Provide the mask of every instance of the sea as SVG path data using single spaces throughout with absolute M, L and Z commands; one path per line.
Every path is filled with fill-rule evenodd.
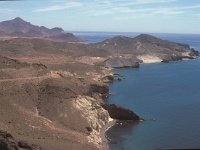
M 137 123 L 119 124 L 108 130 L 107 135 L 109 139 L 111 139 L 110 148 L 112 150 L 156 150 L 187 149 L 200 149 L 200 58 L 192 60 L 177 61 L 168 63 L 161 63 L 143 64 L 137 69 L 126 68 L 122 69 L 114 69 L 113 71 L 122 75 L 123 76 L 123 80 L 119 82 L 114 82 L 109 86 L 110 92 L 114 94 L 107 99 L 107 103 L 114 104 L 118 104 L 131 110 L 138 114 L 142 118 L 145 120 Z M 187 43 L 193 48 L 200 51 L 200 35 L 196 34 L 177 34 L 151 33 L 151 34 L 164 39 L 181 43 Z M 141 33 L 137 33 L 89 32 L 74 32 L 75 34 L 84 39 L 89 43 L 94 43 L 119 35 L 134 37 Z

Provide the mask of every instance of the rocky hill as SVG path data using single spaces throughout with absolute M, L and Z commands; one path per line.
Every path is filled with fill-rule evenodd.
M 123 36 L 117 36 L 98 43 L 93 44 L 65 43 L 68 42 L 77 42 L 81 40 L 70 33 L 65 33 L 62 28 L 57 28 L 49 29 L 43 26 L 37 26 L 25 21 L 18 17 L 12 20 L 0 22 L 0 35 L 1 39 L 0 47 L 0 51 L 7 56 L 18 55 L 31 55 L 39 53 L 45 53 L 66 55 L 76 57 L 86 56 L 91 57 L 100 57 L 106 58 L 100 60 L 109 60 L 105 63 L 109 66 L 124 66 L 129 66 L 138 62 L 140 63 L 142 62 L 146 63 L 151 62 L 159 62 L 163 61 L 166 62 L 176 60 L 180 60 L 186 58 L 193 58 L 198 55 L 198 52 L 191 48 L 186 44 L 177 43 L 165 40 L 160 39 L 151 35 L 142 34 L 134 38 L 127 37 Z M 9 39 L 9 37 L 10 37 L 15 39 Z M 132 63 L 126 64 L 131 61 Z M 116 58 L 120 58 L 119 60 Z
M 104 41 L 96 44 L 95 43 L 95 47 L 100 50 L 107 50 L 114 57 L 110 58 L 110 59 L 114 61 L 113 58 L 115 59 L 119 57 L 125 61 L 131 58 L 131 59 L 141 63 L 142 62 L 146 63 L 155 62 L 164 62 L 169 61 L 180 60 L 186 58 L 190 59 L 194 58 L 199 55 L 198 52 L 193 49 L 190 48 L 189 45 L 180 43 L 170 42 L 172 41 L 163 40 L 153 36 L 145 34 L 142 34 L 134 38 L 131 38 L 122 36 L 118 36 Z
M 32 23 L 27 22 L 22 19 L 18 17 L 14 19 L 6 21 L 0 22 L 0 36 L 14 37 L 19 37 L 38 38 L 43 38 L 50 39 L 58 41 L 76 42 L 80 41 L 79 39 L 72 34 L 70 33 L 65 33 L 63 29 L 61 28 L 56 27 L 51 29 L 49 29 L 43 26 L 38 26 L 30 24 Z
M 199 55 L 198 51 L 191 48 L 186 44 L 177 43 L 165 40 L 160 39 L 156 37 L 149 35 L 143 34 L 133 38 L 121 36 L 114 37 L 98 43 L 92 44 L 75 43 L 59 42 L 49 40 L 41 39 L 36 39 L 20 38 L 4 40 L 0 41 L 0 51 L 2 55 L 8 56 L 13 58 L 20 59 L 24 60 L 24 58 L 31 60 L 35 59 L 37 63 L 37 58 L 42 56 L 45 59 L 49 59 L 50 55 L 56 59 L 50 59 L 49 62 L 54 60 L 58 60 L 60 61 L 65 60 L 65 62 L 72 61 L 77 61 L 82 63 L 86 63 L 104 65 L 110 67 L 138 67 L 140 63 L 165 62 L 186 59 L 193 59 Z M 57 59 L 58 57 L 61 59 Z
M 87 150 L 102 149 L 103 141 L 102 137 L 100 134 L 101 128 L 110 121 L 110 117 L 107 111 L 102 108 L 100 104 L 104 101 L 102 98 L 104 94 L 108 94 L 108 90 L 107 85 L 100 80 L 111 72 L 100 67 L 83 64 L 75 64 L 61 65 L 57 64 L 58 66 L 53 65 L 48 68 L 44 65 L 40 64 L 31 64 L 26 62 L 22 62 L 2 56 L 0 56 L 0 107 L 0 149 L 5 150 L 19 150 L 23 149 L 42 150 L 62 150 L 68 147 L 73 150 L 83 149 Z M 78 71 L 75 69 L 80 68 Z

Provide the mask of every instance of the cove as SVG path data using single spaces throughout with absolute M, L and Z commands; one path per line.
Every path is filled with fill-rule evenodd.
M 134 124 L 117 125 L 109 130 L 107 134 L 109 138 L 113 139 L 118 143 L 110 144 L 110 148 L 113 150 L 144 150 L 167 149 L 185 149 L 200 148 L 200 81 L 200 59 L 193 60 L 166 63 L 142 64 L 139 69 L 130 69 L 126 68 L 122 69 L 114 69 L 114 72 L 123 75 L 125 79 L 120 82 L 115 82 L 110 85 L 110 93 L 116 93 L 108 98 L 108 103 L 118 104 L 134 111 L 141 117 L 145 119 L 146 121 Z

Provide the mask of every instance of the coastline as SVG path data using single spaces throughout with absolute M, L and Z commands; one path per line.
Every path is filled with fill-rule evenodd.
M 99 57 L 89 56 L 84 56 L 76 57 L 75 62 L 70 55 L 67 61 L 62 57 L 57 56 L 53 61 L 52 64 L 48 64 L 44 58 L 37 58 L 41 60 L 41 64 L 47 65 L 51 75 L 48 80 L 45 80 L 40 83 L 34 83 L 34 85 L 26 83 L 21 90 L 22 94 L 28 89 L 27 96 L 30 97 L 29 93 L 35 93 L 39 95 L 38 101 L 38 105 L 32 104 L 32 98 L 26 102 L 31 106 L 29 107 L 23 106 L 24 101 L 22 103 L 14 100 L 18 98 L 13 99 L 14 102 L 22 106 L 31 112 L 30 108 L 36 106 L 36 113 L 39 118 L 41 113 L 43 119 L 55 120 L 55 122 L 59 122 L 55 127 L 68 130 L 72 133 L 70 140 L 76 140 L 78 144 L 71 143 L 63 140 L 63 145 L 73 145 L 84 149 L 83 146 L 93 149 L 92 145 L 98 149 L 103 149 L 107 150 L 110 149 L 110 143 L 112 143 L 112 137 L 110 140 L 106 131 L 110 130 L 115 125 L 117 120 L 111 120 L 108 114 L 108 110 L 104 109 L 103 105 L 110 105 L 104 100 L 104 96 L 109 96 L 109 85 L 112 81 L 117 82 L 123 80 L 123 77 L 119 76 L 114 77 L 114 70 L 104 64 L 95 62 L 98 61 L 102 61 Z M 187 56 L 178 56 L 172 58 L 170 54 L 165 60 L 154 57 L 153 52 L 148 55 L 140 55 L 139 59 L 133 58 L 135 62 L 130 62 L 132 58 L 120 56 L 113 60 L 113 66 L 121 66 L 118 68 L 135 68 L 134 66 L 142 64 L 157 63 L 161 62 L 166 63 L 174 61 L 184 60 L 183 58 L 190 58 Z M 124 115 L 124 112 L 117 112 L 115 107 L 114 113 L 118 116 Z M 63 134 L 59 141 L 65 138 L 69 138 L 69 134 Z M 67 126 L 72 127 L 69 129 L 62 126 L 64 121 L 68 123 Z M 53 103 L 49 106 L 49 98 L 51 102 L 55 102 L 54 98 L 58 98 L 57 104 Z M 16 59 L 29 61 L 29 57 L 27 58 L 16 58 Z M 76 113 L 71 114 L 72 111 L 67 111 L 73 107 Z M 54 113 L 56 108 L 51 108 L 53 105 L 57 108 L 59 113 Z M 36 61 L 33 57 L 29 63 Z M 21 114 L 15 118 L 23 118 Z M 35 119 L 31 121 L 31 125 L 35 123 Z M 36 130 L 35 126 L 30 126 L 30 128 Z M 50 137 L 53 142 L 55 142 L 54 137 Z M 51 107 L 47 112 L 46 106 Z M 21 134 L 18 138 L 25 138 Z M 52 58 L 46 55 L 47 60 Z M 26 131 L 23 127 L 20 132 Z M 10 133 L 15 134 L 16 129 Z M 68 99 L 73 100 L 70 104 Z M 48 144 L 46 145 L 41 145 L 48 148 Z M 21 125 L 24 120 L 18 123 Z M 50 133 L 50 130 L 46 130 L 47 133 Z M 30 144 L 34 139 L 30 139 Z M 59 148 L 60 143 L 56 144 Z M 119 38 L 119 40 L 124 40 L 123 38 Z M 20 43 L 25 41 L 16 41 Z M 41 143 L 34 142 L 39 145 Z M 18 86 L 21 87 L 21 82 Z M 60 137 L 59 132 L 57 137 Z M 75 133 L 78 135 L 74 137 Z M 101 44 L 97 45 L 98 46 L 102 46 Z M 34 41 L 30 41 L 31 44 Z M 49 112 L 50 109 L 53 112 Z M 12 126 L 15 126 L 14 122 Z M 26 96 L 25 100 L 27 100 Z
M 125 75 L 126 79 L 125 83 L 120 83 L 117 85 L 122 87 L 120 88 L 116 88 L 116 84 L 111 86 L 110 91 L 120 92 L 118 93 L 121 97 L 120 93 L 124 93 L 125 90 L 123 90 L 129 83 L 129 81 L 134 74 L 137 74 L 138 79 L 133 81 L 136 81 L 131 83 L 132 85 L 130 89 L 133 89 L 136 91 L 128 96 L 117 98 L 111 97 L 109 103 L 114 103 L 116 102 L 122 104 L 122 106 L 129 106 L 132 101 L 126 101 L 130 96 L 134 100 L 132 104 L 133 105 L 132 110 L 135 108 L 140 112 L 144 113 L 145 115 L 152 111 L 152 105 L 154 108 L 160 106 L 155 104 L 155 102 L 153 103 L 154 97 L 150 98 L 151 101 L 148 100 L 148 95 L 141 98 L 141 100 L 136 98 L 138 98 L 137 92 L 145 88 L 139 87 L 141 83 L 145 83 L 148 80 L 154 81 L 158 78 L 158 82 L 154 82 L 156 86 L 159 85 L 157 89 L 150 93 L 155 93 L 163 83 L 167 83 L 164 81 L 168 81 L 174 85 L 185 85 L 184 78 L 190 73 L 197 73 L 197 75 L 192 75 L 189 77 L 197 77 L 199 72 L 195 71 L 184 71 L 190 68 L 191 70 L 196 68 L 199 64 L 199 57 L 196 59 L 188 61 L 183 61 L 171 62 L 168 64 L 156 64 L 141 66 L 142 70 L 138 74 L 131 69 L 127 69 L 123 71 L 117 70 L 113 70 L 117 73 L 120 72 Z M 127 130 L 119 127 L 118 129 L 111 131 L 111 135 L 115 135 L 112 139 L 116 137 L 116 139 L 120 139 L 121 137 L 125 139 L 122 143 L 118 143 L 114 145 L 110 145 L 110 149 L 116 149 L 120 146 L 125 149 L 131 149 L 137 147 L 143 148 L 143 142 L 146 147 L 151 146 L 151 142 L 149 142 L 152 137 L 156 137 L 154 141 L 152 142 L 155 149 L 159 146 L 162 146 L 166 148 L 173 148 L 175 149 L 180 146 L 184 149 L 184 146 L 180 144 L 174 145 L 174 147 L 170 147 L 167 145 L 173 143 L 174 139 L 178 139 L 182 135 L 184 138 L 184 131 L 183 129 L 188 127 L 184 126 L 181 129 L 181 135 L 177 134 L 174 130 L 173 125 L 169 124 L 167 127 L 159 129 L 158 127 L 162 126 L 162 121 L 164 122 L 171 123 L 169 118 L 168 114 L 172 111 L 178 113 L 182 109 L 184 110 L 186 104 L 184 102 L 188 103 L 188 99 L 187 95 L 191 94 L 191 91 L 183 96 L 187 97 L 183 101 L 178 99 L 175 103 L 176 106 L 168 112 L 164 109 L 160 110 L 159 108 L 154 110 L 148 119 L 146 115 L 147 122 L 137 125 L 130 129 L 131 132 L 126 132 Z M 163 138 L 167 141 L 159 144 L 159 136 L 165 136 L 165 132 L 165 131 L 169 129 L 173 131 L 166 134 L 167 135 L 174 135 L 173 139 L 168 142 L 167 137 Z M 178 75 L 182 74 L 184 76 L 180 80 L 176 80 L 173 73 L 175 73 Z M 174 122 L 178 123 L 183 121 L 176 116 L 173 116 Z M 166 89 L 171 87 L 171 84 L 167 85 L 164 85 L 162 93 L 165 93 Z M 162 108 L 164 107 L 162 102 L 163 102 L 162 98 L 156 100 L 156 104 L 160 103 Z M 184 139 L 185 143 L 191 148 L 192 147 L 191 143 L 192 139 L 187 141 Z M 192 134 L 188 137 L 191 137 L 196 129 L 194 128 L 187 132 Z M 168 73 L 172 73 L 171 77 L 161 76 Z M 142 108 L 146 104 L 151 104 L 149 108 Z M 148 132 L 149 131 L 155 131 L 158 129 L 159 134 Z M 140 80 L 145 78 L 145 75 L 149 75 L 153 75 L 148 78 L 144 80 Z M 149 133 L 147 137 L 141 138 L 145 133 Z M 164 114 L 157 116 L 156 112 L 160 112 Z M 170 106 L 174 106 L 174 102 L 169 102 Z M 195 80 L 190 83 L 195 86 L 197 85 L 193 84 L 197 81 Z M 188 124 L 196 126 L 196 122 L 194 123 L 188 123 Z M 177 107 L 177 103 L 181 105 L 180 109 Z M 194 107 L 193 106 L 187 106 L 188 109 Z M 150 120 L 152 115 L 154 119 L 156 120 Z M 169 93 L 173 92 L 173 90 L 169 90 Z M 178 94 L 172 95 L 173 96 L 179 96 Z M 150 71 L 152 71 L 148 74 L 144 74 Z M 194 111 L 189 112 L 194 114 L 195 108 Z M 197 146 L 200 144 L 194 142 Z M 165 102 L 168 102 L 167 99 L 166 97 Z M 193 89 L 194 92 L 198 89 Z M 170 79 L 168 80 L 161 80 L 163 79 Z M 151 88 L 155 85 L 151 84 L 154 85 L 149 87 Z M 176 69 L 180 67 L 180 70 Z M 162 74 L 158 74 L 161 72 L 162 70 Z M 144 78 L 140 77 L 144 75 Z M 174 80 L 176 82 L 170 82 Z M 191 81 L 187 82 L 187 85 Z M 131 141 L 137 141 L 132 143 Z M 156 71 L 157 75 L 155 77 Z M 192 100 L 197 101 L 191 98 Z M 139 90 L 135 90 L 137 88 Z M 160 78 L 157 77 L 160 76 Z
M 104 125 L 100 132 L 100 134 L 102 141 L 102 149 L 105 150 L 110 150 L 109 143 L 110 140 L 108 138 L 106 132 L 110 129 L 116 124 L 117 120 L 113 119 L 110 123 L 109 121 L 105 126 Z M 152 60 L 154 61 L 149 61 L 141 63 L 142 64 L 146 64 L 161 63 L 165 63 L 161 61 L 156 61 Z M 193 60 L 191 59 L 183 59 L 180 61 Z M 196 59 L 200 57 L 195 57 L 197 58 L 193 58 Z M 112 71 L 113 73 L 113 68 L 111 69 Z M 115 82 L 115 80 L 111 81 L 114 82 Z M 104 103 L 106 104 L 105 100 Z
M 113 127 L 117 122 L 116 118 L 115 120 L 114 118 L 113 120 L 109 122 L 100 129 L 100 137 L 102 140 L 102 149 L 105 150 L 110 150 L 109 143 L 110 141 L 108 137 L 107 136 L 107 131 Z M 107 86 L 109 87 L 110 84 L 114 82 L 116 82 L 115 80 L 115 76 L 116 78 L 121 77 L 121 74 L 118 74 L 118 72 L 116 77 L 115 74 L 113 70 L 115 68 L 110 68 L 112 73 L 113 79 L 114 80 L 110 80 L 110 82 Z M 141 63 L 142 64 L 159 63 L 162 63 L 162 61 L 159 62 L 155 61 L 157 62 L 153 61 L 150 61 Z M 106 104 L 108 103 L 104 100 L 106 99 L 103 99 L 104 104 Z M 109 73 L 108 75 L 110 75 Z
M 116 120 L 112 120 L 112 121 L 108 123 L 101 129 L 100 134 L 100 135 L 102 139 L 102 149 L 105 150 L 109 150 L 110 149 L 109 146 L 109 142 L 108 138 L 106 134 L 106 132 L 116 124 Z

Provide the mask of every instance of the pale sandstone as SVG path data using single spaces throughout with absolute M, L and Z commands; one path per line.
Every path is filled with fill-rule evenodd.
M 113 120 L 109 116 L 108 112 L 99 105 L 97 104 L 95 99 L 91 97 L 85 96 L 78 96 L 73 102 L 74 107 L 82 112 L 83 117 L 85 117 L 90 125 L 91 128 L 93 129 L 89 136 L 88 135 L 88 140 L 90 143 L 94 143 L 98 148 L 102 148 L 102 139 L 100 135 L 100 129 L 101 129 L 108 123 Z
M 157 56 L 147 55 L 141 55 L 137 57 L 138 59 L 143 61 L 143 63 L 155 63 L 162 62 L 162 59 Z

